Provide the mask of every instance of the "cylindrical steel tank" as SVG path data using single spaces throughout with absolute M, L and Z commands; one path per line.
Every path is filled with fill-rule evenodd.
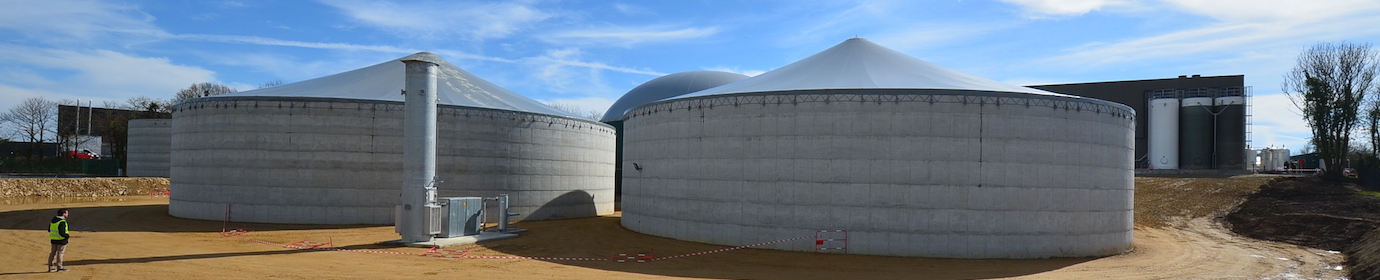
M 171 142 L 171 119 L 136 119 L 128 121 L 127 156 L 127 176 L 134 177 L 169 177 L 169 170 Z
M 1214 135 L 1213 131 L 1214 121 L 1213 110 L 1213 98 L 1209 96 L 1199 96 L 1182 98 L 1179 114 L 1179 169 L 1212 169 L 1214 144 L 1213 139 Z
M 392 224 L 403 178 L 403 63 L 398 60 L 326 77 L 263 89 L 184 101 L 174 106 L 172 128 L 171 199 L 168 212 L 177 217 L 212 220 L 226 219 L 227 205 L 232 205 L 232 221 L 305 224 Z M 442 60 L 437 83 L 441 106 L 437 111 L 437 171 L 439 196 L 493 196 L 510 193 L 511 210 L 522 214 L 514 220 L 532 220 L 589 217 L 613 212 L 614 130 L 608 125 L 572 116 L 493 85 Z
M 1246 170 L 1256 171 L 1260 171 L 1259 167 L 1260 167 L 1257 150 L 1249 148 L 1244 150 L 1244 159 L 1246 166 Z
M 1002 84 L 933 65 L 856 37 L 813 56 L 756 77 L 631 109 L 625 122 L 623 226 L 636 232 L 698 242 L 738 246 L 796 237 L 807 237 L 760 247 L 808 252 L 816 249 L 813 237 L 818 230 L 847 229 L 849 254 L 967 258 L 1031 258 L 1104 256 L 1126 252 L 1132 247 L 1134 111 L 1126 105 Z
M 1237 90 L 1223 91 L 1226 96 L 1220 96 L 1214 99 L 1214 111 L 1217 112 L 1214 143 L 1217 160 L 1216 169 L 1233 170 L 1239 170 L 1246 169 L 1243 152 L 1245 148 L 1246 137 L 1245 108 L 1245 99 L 1238 88 Z
M 1179 131 L 1180 103 L 1173 90 L 1157 94 L 1151 98 L 1148 112 L 1149 116 L 1148 126 L 1149 149 L 1147 158 L 1150 169 L 1179 169 Z
M 1289 159 L 1289 150 L 1284 148 L 1265 148 L 1260 150 L 1260 157 L 1261 165 L 1260 169 L 1263 171 L 1281 171 L 1285 169 L 1285 164 Z

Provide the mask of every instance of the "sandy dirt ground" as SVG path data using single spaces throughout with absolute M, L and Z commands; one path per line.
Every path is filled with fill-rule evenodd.
M 656 278 L 762 279 L 1232 279 L 1341 279 L 1345 273 L 1337 269 L 1344 257 L 1339 253 L 1240 237 L 1223 228 L 1219 217 L 1270 178 L 1245 177 L 1224 179 L 1137 178 L 1135 250 L 1126 254 L 1100 258 L 1017 260 L 963 260 L 887 257 L 743 249 L 641 263 L 618 263 L 606 261 L 617 253 L 648 253 L 661 257 L 725 249 L 721 246 L 680 241 L 634 233 L 619 226 L 617 215 L 583 219 L 516 223 L 517 227 L 531 229 L 517 238 L 453 247 L 427 255 L 428 249 L 375 245 L 379 242 L 398 238 L 390 226 L 316 226 L 231 223 L 230 228 L 242 227 L 254 231 L 233 237 L 222 236 L 223 222 L 178 219 L 167 215 L 167 199 L 142 196 L 66 198 L 28 197 L 0 199 L 0 278 L 11 279 L 416 279 L 434 277 L 520 279 L 633 279 Z M 46 225 L 56 208 L 71 208 L 74 237 L 66 255 L 69 272 L 45 273 L 44 258 L 47 254 Z M 468 258 L 473 256 L 590 258 L 603 261 Z M 318 247 L 330 250 L 302 250 L 282 247 L 293 243 Z M 813 242 L 813 237 L 791 242 Z

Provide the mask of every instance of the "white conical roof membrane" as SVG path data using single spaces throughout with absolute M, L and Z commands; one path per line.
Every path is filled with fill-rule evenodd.
M 422 60 L 439 64 L 437 84 L 439 104 L 526 112 L 580 118 L 571 113 L 556 109 L 526 97 L 514 93 L 471 74 L 427 52 L 417 54 L 350 71 L 308 80 L 260 89 L 214 96 L 209 98 L 279 97 L 314 98 L 334 98 L 391 101 L 403 102 L 404 96 L 400 94 L 405 85 L 405 66 L 401 59 L 430 58 Z
M 626 93 L 611 105 L 600 121 L 606 122 L 623 120 L 625 112 L 632 108 L 667 98 L 698 91 L 750 78 L 748 76 L 739 74 L 719 71 L 689 71 L 670 74 L 650 80 L 634 88 Z
M 1010 92 L 1079 98 L 1074 96 L 1006 84 L 951 70 L 898 52 L 861 38 L 853 38 L 819 53 L 796 62 L 748 79 L 672 98 L 677 99 L 716 95 L 803 90 L 838 89 L 929 89 Z

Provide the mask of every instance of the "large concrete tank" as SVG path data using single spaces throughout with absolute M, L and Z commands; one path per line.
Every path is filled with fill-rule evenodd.
M 1213 98 L 1205 95 L 1187 96 L 1181 100 L 1179 122 L 1179 169 L 1212 169 L 1213 141 L 1214 134 L 1213 129 L 1214 121 L 1212 107 Z
M 1214 145 L 1217 158 L 1217 169 L 1232 170 L 1239 170 L 1246 169 L 1246 165 L 1243 161 L 1245 156 L 1241 153 L 1245 151 L 1246 133 L 1245 110 L 1245 98 L 1239 88 L 1223 91 L 1221 96 L 1214 98 L 1214 109 L 1217 113 L 1216 120 Z
M 848 252 L 854 254 L 962 258 L 1032 258 L 1102 256 L 1127 252 L 1132 246 L 1134 111 L 1125 105 L 1003 84 L 939 67 L 856 37 L 813 56 L 753 78 L 637 107 L 627 113 L 622 225 L 633 231 L 684 240 L 734 246 L 816 234 L 816 230 L 843 229 L 849 232 Z M 810 239 L 762 246 L 780 250 L 813 251 L 815 243 Z
M 643 105 L 660 100 L 680 95 L 694 92 L 746 79 L 750 77 L 741 74 L 718 71 L 688 71 L 670 74 L 652 79 L 630 90 L 613 103 L 603 116 L 600 121 L 608 123 L 621 121 L 625 119 L 625 112 L 634 107 Z
M 599 121 L 612 125 L 618 132 L 617 140 L 617 149 L 616 166 L 621 166 L 624 146 L 622 129 L 625 113 L 628 109 L 667 98 L 702 90 L 742 80 L 749 77 L 740 74 L 718 71 L 690 71 L 670 74 L 652 79 L 630 90 L 612 104 Z M 621 196 L 621 181 L 623 169 L 620 167 L 615 170 L 615 196 Z
M 233 204 L 233 221 L 308 224 L 392 224 L 403 172 L 402 158 L 404 63 L 397 60 L 325 77 L 263 89 L 189 100 L 174 106 L 172 129 L 172 195 L 168 212 L 177 217 L 214 220 L 225 219 L 227 204 Z M 608 125 L 580 118 L 508 91 L 442 60 L 438 69 L 437 166 L 439 196 L 493 196 L 506 193 L 511 195 L 511 211 L 521 213 L 517 221 L 585 217 L 613 213 L 614 130 Z
M 131 177 L 169 177 L 171 148 L 171 119 L 136 119 L 128 121 L 127 156 L 127 175 Z
M 1175 91 L 1171 90 L 1155 94 L 1151 98 L 1148 112 L 1149 116 L 1148 127 L 1149 148 L 1147 160 L 1151 169 L 1179 169 L 1179 116 L 1180 104 Z

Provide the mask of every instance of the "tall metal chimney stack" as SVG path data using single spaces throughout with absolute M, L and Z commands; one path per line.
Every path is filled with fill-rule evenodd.
M 403 151 L 404 173 L 401 191 L 401 203 L 396 228 L 403 242 L 422 242 L 431 241 L 432 235 L 428 220 L 430 208 L 439 207 L 436 202 L 436 163 L 437 155 L 436 136 L 438 99 L 437 90 L 437 80 L 440 58 L 430 52 L 420 52 L 400 59 L 405 64 L 404 113 Z

